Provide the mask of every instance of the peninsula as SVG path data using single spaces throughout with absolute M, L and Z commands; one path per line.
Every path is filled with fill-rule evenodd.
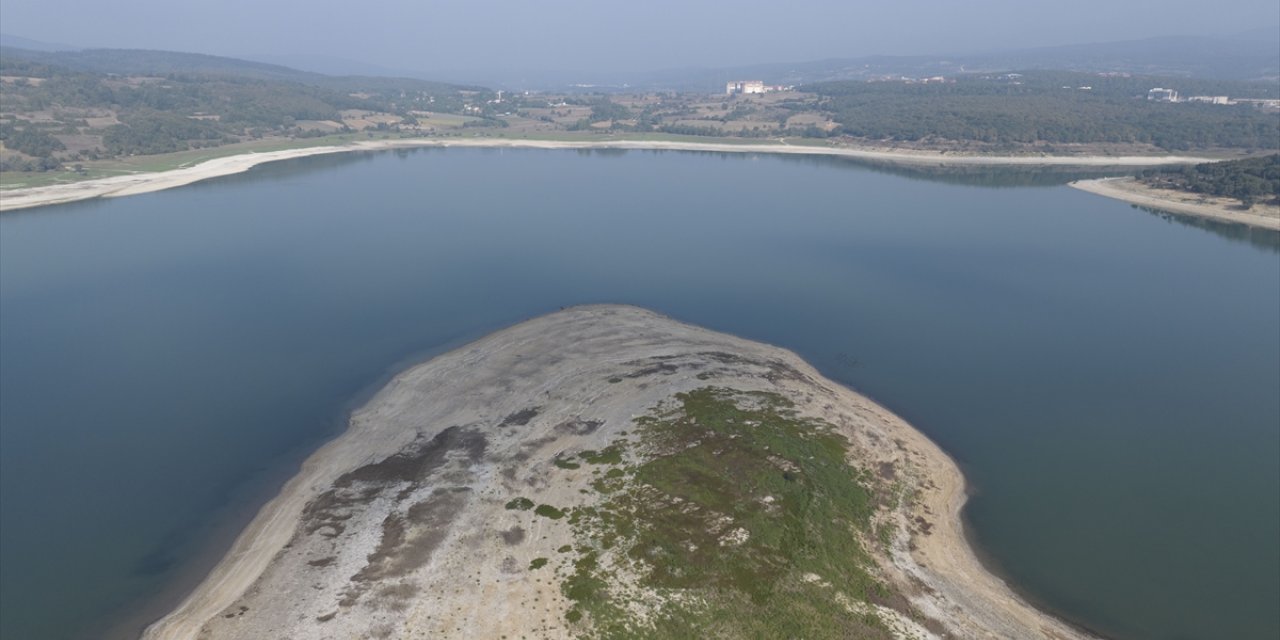
M 1147 170 L 1135 178 L 1116 178 L 1076 181 L 1070 185 L 1085 191 L 1126 201 L 1133 204 L 1188 215 L 1225 221 L 1266 229 L 1280 230 L 1280 153 L 1262 156 L 1170 168 Z
M 178 608 L 145 631 L 147 640 L 302 637 L 656 637 L 1085 638 L 1089 636 L 1035 609 L 983 568 L 964 538 L 960 515 L 967 493 L 957 466 L 926 437 L 879 405 L 825 378 L 791 352 L 688 325 L 636 307 L 601 305 L 571 308 L 513 326 L 402 372 L 351 417 L 348 431 L 313 454 L 277 497 L 264 506 L 222 561 Z
M 1145 207 L 1186 215 L 1241 224 L 1264 229 L 1280 230 L 1280 205 L 1265 203 L 1255 204 L 1247 209 L 1231 198 L 1211 196 L 1155 187 L 1133 177 L 1121 177 L 1074 181 L 1069 184 L 1076 189 Z

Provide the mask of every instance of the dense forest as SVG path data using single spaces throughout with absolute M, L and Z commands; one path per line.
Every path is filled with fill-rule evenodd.
M 462 113 L 473 101 L 482 105 L 491 94 L 483 89 L 409 79 L 325 76 L 270 65 L 202 55 L 143 51 L 33 52 L 6 48 L 0 56 L 0 76 L 5 77 L 0 98 L 0 139 L 8 151 L 0 161 L 3 170 L 52 170 L 67 162 L 114 156 L 155 154 L 223 144 L 271 135 L 296 137 L 351 130 L 344 122 L 344 112 L 384 114 L 379 126 L 415 123 L 414 112 Z
M 1141 177 L 1143 181 L 1152 186 L 1175 189 L 1215 196 L 1239 199 L 1243 207 L 1248 208 L 1257 203 L 1280 204 L 1280 153 L 1266 156 L 1188 166 L 1177 169 L 1153 170 L 1145 172 Z
M 1121 143 L 1150 144 L 1170 151 L 1211 148 L 1274 149 L 1280 146 L 1280 113 L 1246 105 L 1215 105 L 1200 103 L 1167 103 L 1146 100 L 1147 91 L 1154 87 L 1175 87 L 1184 95 L 1223 95 L 1252 98 L 1276 98 L 1277 89 L 1273 84 L 1042 71 L 1017 74 L 960 76 L 948 82 L 921 84 L 892 81 L 823 83 L 800 88 L 821 96 L 820 108 L 828 112 L 844 134 L 860 138 L 899 141 L 976 141 L 995 145 Z

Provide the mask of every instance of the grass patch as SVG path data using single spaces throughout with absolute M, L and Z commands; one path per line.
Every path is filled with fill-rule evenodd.
M 526 511 L 534 507 L 534 503 L 530 499 L 523 497 L 518 497 L 506 503 L 505 508 L 509 510 L 519 510 Z
M 584 461 L 590 464 L 596 465 L 603 464 L 618 464 L 622 462 L 622 450 L 620 446 L 616 445 L 612 445 L 600 452 L 589 450 L 582 452 L 579 457 Z
M 562 519 L 566 514 L 565 512 L 550 505 L 540 504 L 535 508 L 534 513 L 540 516 L 555 520 Z
M 611 469 L 595 482 L 605 495 L 597 506 L 577 508 L 570 519 L 582 554 L 561 590 L 590 625 L 583 638 L 773 637 L 788 638 L 889 638 L 889 631 L 870 609 L 849 608 L 837 599 L 837 593 L 854 602 L 882 601 L 888 589 L 872 575 L 874 562 L 860 540 L 877 541 L 871 525 L 874 477 L 845 463 L 848 443 L 826 422 L 798 417 L 789 401 L 779 395 L 706 388 L 678 395 L 679 406 L 672 411 L 636 420 L 642 461 L 630 477 L 623 469 Z M 632 601 L 613 576 L 620 566 L 639 578 L 639 586 L 659 599 L 656 613 L 638 621 L 622 603 Z M 621 462 L 621 448 L 582 454 L 582 459 Z
M 529 569 L 532 570 L 536 570 L 541 568 L 547 565 L 549 561 L 546 557 L 539 557 L 534 559 L 530 562 Z
M 553 462 L 555 466 L 562 469 L 573 470 L 581 468 L 581 465 L 564 458 L 556 457 Z

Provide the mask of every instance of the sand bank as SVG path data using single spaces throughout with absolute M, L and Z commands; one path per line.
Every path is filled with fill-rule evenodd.
M 345 145 L 314 147 L 258 153 L 248 153 L 205 161 L 193 166 L 161 172 L 142 173 L 54 185 L 0 191 L 0 212 L 102 197 L 120 197 L 168 189 L 216 177 L 240 173 L 263 163 L 323 154 L 421 147 L 463 147 L 565 149 L 627 149 L 818 155 L 845 157 L 883 163 L 942 166 L 1024 166 L 1088 167 L 1119 166 L 1141 167 L 1208 162 L 1212 159 L 1178 156 L 1020 156 L 960 155 L 938 152 L 775 144 L 737 144 L 639 140 L 581 141 L 557 141 L 490 138 L 456 139 L 424 138 L 357 142 Z
M 1225 221 L 1273 230 L 1280 230 L 1280 205 L 1255 205 L 1247 211 L 1239 209 L 1239 202 L 1233 199 L 1215 197 L 1147 186 L 1133 178 L 1107 178 L 1071 182 L 1070 186 L 1091 193 L 1151 208 L 1182 214 Z
M 277 497 L 264 507 L 218 566 L 178 608 L 146 630 L 147 640 L 265 637 L 572 637 L 582 629 L 565 619 L 570 606 L 558 582 L 570 571 L 571 519 L 541 517 L 511 507 L 513 496 L 575 510 L 602 499 L 592 488 L 603 472 L 592 464 L 564 465 L 562 455 L 605 448 L 679 393 L 712 386 L 746 392 L 763 391 L 790 399 L 800 414 L 827 422 L 849 441 L 848 461 L 912 496 L 881 507 L 876 517 L 893 525 L 889 541 L 872 542 L 883 579 L 903 596 L 895 607 L 876 605 L 871 613 L 892 626 L 894 637 L 1031 638 L 1075 639 L 1089 636 L 1033 608 L 981 565 L 964 537 L 960 511 L 966 500 L 965 481 L 955 464 L 931 441 L 883 407 L 827 379 L 791 352 L 680 323 L 634 306 L 600 305 L 571 308 L 516 325 L 402 372 L 351 417 L 349 430 L 314 453 Z M 819 576 L 807 573 L 802 581 L 836 590 Z M 628 602 L 645 602 L 641 589 Z

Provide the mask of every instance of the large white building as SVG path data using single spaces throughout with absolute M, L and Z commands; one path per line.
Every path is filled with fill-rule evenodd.
M 726 84 L 726 95 L 747 94 L 764 94 L 772 88 L 766 86 L 763 81 L 755 80 L 749 80 L 745 81 L 733 81 Z

